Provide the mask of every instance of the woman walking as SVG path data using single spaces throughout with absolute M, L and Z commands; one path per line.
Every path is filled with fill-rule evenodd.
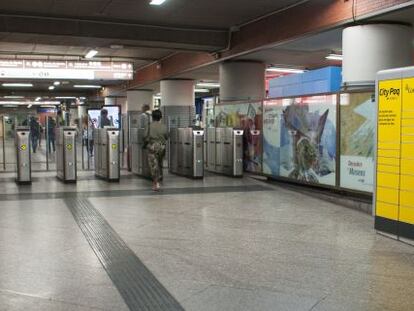
M 168 133 L 167 129 L 165 125 L 161 123 L 162 116 L 162 112 L 159 110 L 154 110 L 152 113 L 152 122 L 149 126 L 147 132 L 145 140 L 145 145 L 148 152 L 148 161 L 151 175 L 153 183 L 152 188 L 155 191 L 159 191 L 160 187 L 159 183 L 162 179 L 163 160 L 164 160 L 166 149 L 166 143 L 168 139 Z

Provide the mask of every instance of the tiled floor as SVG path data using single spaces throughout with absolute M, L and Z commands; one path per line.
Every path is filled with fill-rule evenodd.
M 54 179 L 52 173 L 38 173 L 32 186 L 19 187 L 12 180 L 12 174 L 0 174 L 0 194 L 43 193 L 34 200 L 0 200 L 0 310 L 128 310 L 127 306 L 80 230 L 63 199 L 46 199 L 48 192 L 80 192 L 84 195 L 96 191 L 107 191 L 107 196 L 92 195 L 88 199 L 133 251 L 186 310 L 290 310 L 337 311 L 341 310 L 414 311 L 414 247 L 377 235 L 373 229 L 373 219 L 368 215 L 274 186 L 266 185 L 249 178 L 235 179 L 211 175 L 202 180 L 193 180 L 172 176 L 166 178 L 164 195 L 160 195 L 145 191 L 151 184 L 147 181 L 129 176 L 117 184 L 94 180 L 90 172 L 82 172 L 76 185 L 65 185 Z M 217 191 L 217 187 L 233 187 L 231 192 Z M 263 187 L 257 191 L 244 191 L 259 185 Z

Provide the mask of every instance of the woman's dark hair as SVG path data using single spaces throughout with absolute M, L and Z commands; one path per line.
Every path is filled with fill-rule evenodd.
M 162 118 L 162 112 L 159 110 L 154 110 L 152 113 L 152 117 L 153 121 L 160 121 Z

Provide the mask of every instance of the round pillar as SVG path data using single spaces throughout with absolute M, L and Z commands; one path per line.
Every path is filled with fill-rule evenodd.
M 170 127 L 188 127 L 194 124 L 195 118 L 195 101 L 194 86 L 195 84 L 193 80 L 162 80 L 160 85 L 161 87 L 161 110 L 163 113 L 163 120 Z
M 87 115 L 87 106 L 85 105 L 80 105 L 76 108 L 78 108 L 78 116 L 79 120 L 83 120 L 83 117 Z
M 228 62 L 220 63 L 220 101 L 249 100 L 262 100 L 265 96 L 265 72 L 266 68 L 265 63 L 249 61 L 232 61 Z
M 104 105 L 116 105 L 116 97 L 105 97 L 104 101 Z
M 343 30 L 343 84 L 347 86 L 358 85 L 370 85 L 375 83 L 376 75 L 378 71 L 386 69 L 409 66 L 412 62 L 412 30 L 411 26 L 392 24 L 369 24 L 349 27 Z
M 153 91 L 151 90 L 130 90 L 132 91 L 127 91 L 127 103 L 126 107 L 127 111 L 142 111 L 142 109 L 143 105 L 148 104 L 152 110 L 153 105 Z
M 193 106 L 195 103 L 194 84 L 195 86 L 194 80 L 161 80 L 161 105 L 165 107 L 168 106 Z

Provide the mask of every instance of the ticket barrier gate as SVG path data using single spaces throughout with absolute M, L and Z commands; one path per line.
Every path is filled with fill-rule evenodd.
M 57 129 L 56 142 L 56 160 L 57 178 L 65 182 L 76 182 L 77 178 L 77 164 L 76 141 L 76 136 L 77 134 L 76 127 L 62 127 Z
M 206 143 L 207 149 L 207 170 L 212 172 L 235 177 L 243 177 L 243 130 L 241 130 L 230 128 L 208 128 L 207 131 Z
M 130 139 L 131 145 L 130 144 L 131 156 L 131 169 L 132 173 L 145 178 L 151 178 L 148 162 L 147 150 L 144 147 L 144 138 L 146 133 L 144 128 L 130 128 Z
M 98 129 L 94 129 L 93 136 L 94 136 L 95 154 L 95 175 L 108 181 L 119 181 L 120 177 L 120 131 L 118 128 L 114 128 L 108 127 L 109 128 Z
M 195 130 L 192 128 L 173 128 L 170 132 L 170 173 L 192 178 L 204 178 L 204 130 Z
M 30 184 L 32 180 L 31 179 L 31 167 L 30 134 L 30 127 L 16 127 L 15 135 L 16 157 L 16 165 L 17 171 L 16 182 L 19 184 Z

